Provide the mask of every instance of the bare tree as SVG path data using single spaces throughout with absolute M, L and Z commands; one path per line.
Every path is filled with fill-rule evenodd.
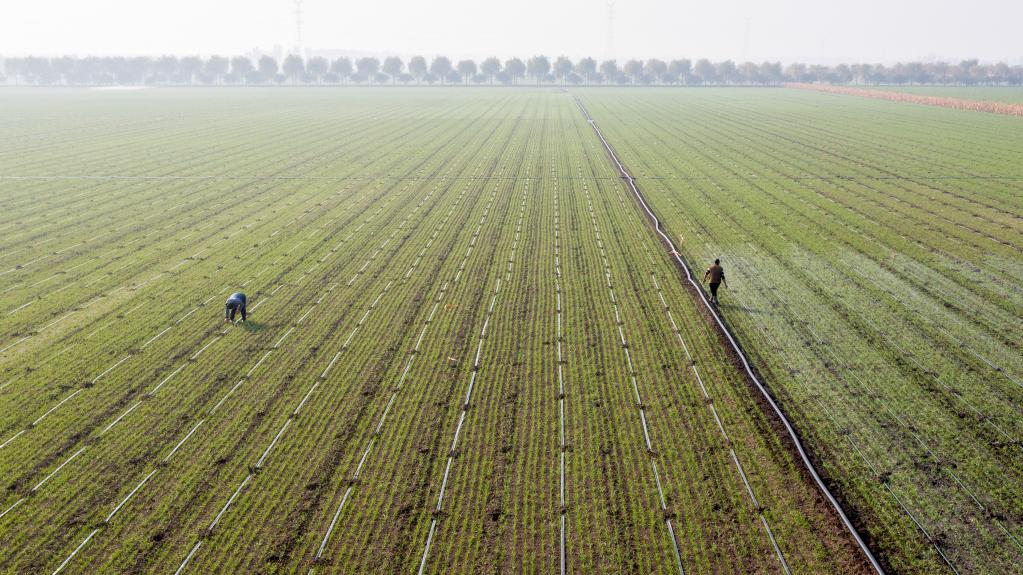
M 832 83 L 836 83 L 847 84 L 851 82 L 853 78 L 853 74 L 849 65 L 845 64 L 839 64 L 833 68 L 830 78 Z M 919 70 L 919 74 L 918 78 L 922 80 L 929 73 L 921 64 Z
M 173 56 L 161 56 L 154 64 L 154 71 L 161 80 L 165 82 L 170 82 L 178 72 L 178 59 Z
M 950 65 L 946 62 L 940 61 L 932 64 L 932 74 L 934 78 L 943 85 L 947 83 L 949 75 Z M 861 71 L 862 69 L 862 65 L 854 65 L 852 67 L 854 75 L 862 77 Z
M 418 85 L 428 72 L 428 67 L 425 58 L 421 56 L 414 56 L 409 60 L 408 67 L 409 73 L 415 78 Z
M 278 72 L 278 63 L 272 56 L 264 55 L 258 60 L 258 70 L 263 81 L 266 82 L 273 81 L 275 76 Z
M 708 59 L 700 59 L 695 64 L 693 68 L 693 75 L 702 83 L 709 83 L 714 81 L 715 77 L 715 67 Z
M 773 84 L 777 84 L 783 81 L 784 77 L 781 62 L 763 62 L 760 66 L 760 75 L 761 81 Z
M 471 76 L 475 75 L 477 71 L 476 63 L 472 60 L 462 60 L 458 62 L 457 67 L 458 74 L 463 78 L 466 85 L 468 85 L 468 82 Z
M 230 73 L 235 81 L 246 82 L 254 70 L 254 66 L 249 58 L 242 56 L 237 56 L 230 59 Z
M 327 60 L 322 57 L 314 57 L 309 59 L 306 65 L 306 71 L 314 78 L 316 83 L 319 84 L 323 76 L 328 72 L 329 66 Z
M 214 55 L 209 58 L 205 63 L 204 70 L 206 74 L 212 78 L 215 82 L 220 83 L 229 70 L 229 63 L 228 59 L 220 56 Z
M 514 84 L 519 78 L 523 78 L 526 73 L 526 66 L 519 58 L 511 58 L 505 62 L 504 69 L 510 79 L 510 83 Z
M 605 81 L 609 84 L 616 80 L 619 75 L 618 67 L 615 60 L 606 60 L 600 64 L 600 72 L 605 76 Z
M 489 77 L 490 84 L 493 84 L 494 76 L 501 72 L 501 63 L 499 59 L 495 57 L 488 57 L 481 63 L 480 70 L 481 72 Z
M 527 65 L 527 73 L 535 79 L 538 86 L 541 82 L 550 72 L 551 64 L 545 55 L 540 55 L 529 58 Z
M 22 79 L 23 61 L 21 58 L 9 58 L 4 60 L 4 73 L 9 77 L 14 78 L 15 85 L 19 85 Z
M 738 65 L 737 75 L 741 82 L 748 85 L 761 83 L 760 78 L 760 68 L 753 62 L 748 61 Z
M 359 74 L 369 79 L 371 84 L 375 81 L 376 75 L 379 71 L 380 63 L 378 59 L 373 57 L 365 57 L 357 59 L 356 66 Z
M 784 73 L 785 78 L 793 82 L 804 82 L 808 79 L 805 65 L 800 63 L 793 63 L 785 68 Z
M 153 67 L 153 60 L 149 57 L 142 56 L 140 57 L 135 57 L 130 60 L 129 64 L 133 70 L 133 73 L 139 83 L 145 83 L 148 77 L 151 75 Z M 59 74 L 61 69 L 58 58 L 58 63 L 54 67 L 54 72 Z
M 645 64 L 644 69 L 646 73 L 658 82 L 661 82 L 663 77 L 667 72 L 667 65 L 664 61 L 657 59 L 649 59 Z
M 624 74 L 631 78 L 633 83 L 640 79 L 643 72 L 643 62 L 640 60 L 628 60 L 623 67 Z
M 555 61 L 553 65 L 553 71 L 554 75 L 562 85 L 564 85 L 567 75 L 571 73 L 574 67 L 572 62 L 566 56 L 559 56 Z
M 680 83 L 684 84 L 688 81 L 692 65 L 690 59 L 680 59 L 676 60 L 672 60 L 668 67 L 669 72 L 677 76 Z
M 420 56 L 410 59 L 407 73 L 402 73 L 402 59 L 392 56 L 385 60 L 382 74 L 377 58 L 360 58 L 356 74 L 349 58 L 340 58 L 330 63 L 317 56 L 305 62 L 297 55 L 289 55 L 283 65 L 284 74 L 279 73 L 278 61 L 269 56 L 260 57 L 256 72 L 250 59 L 241 56 L 228 59 L 216 55 L 204 61 L 196 56 L 182 57 L 164 56 L 154 61 L 147 57 L 36 57 L 8 58 L 2 61 L 7 81 L 37 85 L 68 84 L 204 83 L 315 82 L 337 83 L 350 79 L 357 82 L 392 83 L 426 79 L 430 83 L 492 83 L 513 84 L 527 74 L 538 82 L 579 83 L 585 81 L 612 84 L 689 83 L 763 85 L 786 81 L 838 85 L 889 84 L 896 85 L 909 84 L 1018 85 L 1023 84 L 1023 66 L 1011 66 L 1004 62 L 984 64 L 974 59 L 958 63 L 909 61 L 887 66 L 879 64 L 840 64 L 831 66 L 794 63 L 783 69 L 779 62 L 743 62 L 740 66 L 728 60 L 715 64 L 703 58 L 692 67 L 689 60 L 673 60 L 669 65 L 655 58 L 647 61 L 630 60 L 621 71 L 613 59 L 599 65 L 591 58 L 583 58 L 575 66 L 567 57 L 558 57 L 552 65 L 544 55 L 531 58 L 527 64 L 514 57 L 503 65 L 495 58 L 488 58 L 478 67 L 473 60 L 462 60 L 454 67 L 448 58 L 439 55 L 430 65 Z
M 187 84 L 192 83 L 193 79 L 203 71 L 203 61 L 198 57 L 192 56 L 182 58 L 179 62 L 178 69 L 182 81 Z
M 340 57 L 331 62 L 331 72 L 337 75 L 342 83 L 350 77 L 353 71 L 353 66 L 351 60 L 346 57 Z
M 295 54 L 290 54 L 285 59 L 282 66 L 282 71 L 286 77 L 290 78 L 293 85 L 296 84 L 298 79 L 305 71 L 305 64 L 301 57 Z
M 58 83 L 62 85 L 67 83 L 69 77 L 73 74 L 77 60 L 68 56 L 57 58 L 50 61 L 50 66 L 57 79 Z M 151 68 L 153 62 L 149 61 L 149 67 Z M 148 68 L 146 72 L 148 73 Z
M 575 66 L 575 71 L 590 84 L 592 82 L 597 70 L 597 62 L 592 58 L 586 57 L 578 61 Z
M 430 65 L 430 72 L 441 79 L 442 83 L 445 83 L 453 69 L 450 59 L 444 56 L 437 56 L 432 61 Z
M 393 85 L 401 74 L 403 69 L 403 61 L 397 56 L 386 57 L 383 63 L 382 69 L 384 73 L 388 74 L 390 77 Z
M 718 63 L 715 68 L 717 78 L 721 81 L 731 84 L 736 82 L 738 78 L 737 68 L 734 62 L 730 60 L 725 60 L 725 61 Z

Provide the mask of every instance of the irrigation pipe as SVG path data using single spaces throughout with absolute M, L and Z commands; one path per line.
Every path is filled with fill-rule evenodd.
M 685 262 L 671 238 L 663 231 L 661 222 L 649 206 L 637 186 L 634 179 L 620 160 L 579 98 L 573 95 L 573 99 L 592 128 L 616 166 L 621 176 L 626 182 L 651 221 L 656 232 L 669 249 L 671 255 L 685 273 L 686 279 L 699 295 L 700 299 L 742 364 L 747 375 L 756 386 L 784 426 L 788 435 L 800 457 L 805 468 L 809 473 L 819 489 L 826 497 L 838 514 L 841 520 L 878 575 L 884 575 L 885 571 L 858 532 L 839 502 L 827 487 L 808 455 L 793 426 L 755 373 L 748 359 L 735 338 L 708 300 L 701 286 L 695 281 L 689 265 Z

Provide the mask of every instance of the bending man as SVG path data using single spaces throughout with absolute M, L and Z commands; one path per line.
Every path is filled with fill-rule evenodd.
M 246 321 L 246 297 L 244 293 L 238 292 L 231 295 L 226 302 L 225 315 L 225 321 L 234 321 L 236 312 L 240 311 L 242 321 Z

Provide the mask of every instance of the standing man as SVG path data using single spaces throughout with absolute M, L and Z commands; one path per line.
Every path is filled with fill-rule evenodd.
M 724 271 L 719 259 L 715 259 L 713 265 L 706 270 L 704 278 L 704 282 L 710 280 L 709 285 L 711 293 L 711 303 L 716 305 L 719 303 L 717 295 L 718 288 L 723 281 L 727 288 L 727 284 Z
M 241 321 L 246 321 L 246 297 L 244 293 L 238 292 L 231 295 L 226 302 L 225 315 L 225 321 L 234 321 L 235 315 L 237 311 L 240 311 L 241 317 Z

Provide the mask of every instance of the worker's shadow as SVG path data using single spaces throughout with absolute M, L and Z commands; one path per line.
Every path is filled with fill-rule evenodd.
M 249 320 L 243 322 L 239 322 L 234 325 L 241 328 L 248 332 L 256 333 L 261 331 L 265 328 L 265 324 L 260 323 Z

